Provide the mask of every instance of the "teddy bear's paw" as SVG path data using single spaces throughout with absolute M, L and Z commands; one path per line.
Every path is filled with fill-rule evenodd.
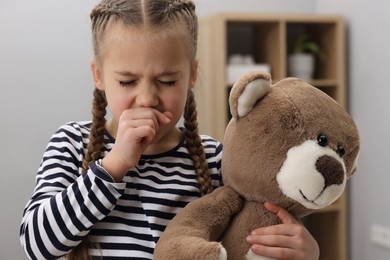
M 227 252 L 225 248 L 221 245 L 220 252 L 218 260 L 227 260 Z
M 246 255 L 246 260 L 275 260 L 277 259 L 262 256 L 258 255 L 256 255 L 250 248 L 248 252 Z

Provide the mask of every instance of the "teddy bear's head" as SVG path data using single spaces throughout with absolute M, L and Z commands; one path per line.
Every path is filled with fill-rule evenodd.
M 301 217 L 310 213 L 314 210 L 328 206 L 336 200 L 343 192 L 348 178 L 355 172 L 359 146 L 359 135 L 356 125 L 345 109 L 325 93 L 302 80 L 294 78 L 286 78 L 271 86 L 271 78 L 269 74 L 263 73 L 250 73 L 238 80 L 232 89 L 229 101 L 232 118 L 226 129 L 224 141 L 224 150 L 222 164 L 222 173 L 224 184 L 231 187 L 247 200 L 261 202 L 270 201 L 283 207 L 296 216 Z

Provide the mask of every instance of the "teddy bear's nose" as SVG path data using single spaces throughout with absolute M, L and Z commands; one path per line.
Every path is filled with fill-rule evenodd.
M 316 163 L 316 169 L 324 176 L 325 180 L 325 187 L 327 187 L 334 184 L 339 185 L 343 183 L 344 179 L 344 170 L 341 163 L 339 161 L 334 158 L 330 156 L 324 155 L 319 158 Z

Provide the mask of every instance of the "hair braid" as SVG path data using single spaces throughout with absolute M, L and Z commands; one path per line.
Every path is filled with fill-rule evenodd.
M 92 39 L 94 50 L 95 55 L 96 57 L 99 52 L 100 54 L 101 43 L 104 36 L 104 33 L 109 21 L 113 14 L 116 14 L 115 10 L 112 10 L 112 6 L 108 7 L 103 4 L 98 4 L 93 10 L 90 15 L 90 17 L 92 24 L 92 35 L 93 35 Z
M 183 10 L 190 13 L 195 12 L 195 5 L 192 1 L 180 0 L 175 0 L 173 1 L 166 1 L 170 3 L 167 6 L 166 12 L 167 11 L 181 11 Z
M 83 172 L 86 172 L 90 163 L 96 161 L 102 157 L 102 149 L 104 145 L 104 141 L 105 125 L 106 121 L 105 119 L 107 102 L 105 96 L 104 92 L 95 88 L 93 95 L 94 97 L 93 101 L 92 116 L 93 116 L 91 129 L 89 137 L 89 142 L 87 146 L 87 151 L 84 157 L 82 165 Z M 65 258 L 69 260 L 89 260 L 89 248 L 99 248 L 99 245 L 91 240 L 89 236 L 85 236 L 82 242 L 68 254 Z
M 195 10 L 195 5 L 192 1 L 188 0 L 172 0 L 150 1 L 145 1 L 145 8 L 149 16 L 145 20 L 145 22 L 149 22 L 149 25 L 154 26 L 162 26 L 166 28 L 174 27 L 181 24 L 185 25 L 186 29 L 184 37 L 189 39 L 183 42 L 188 45 L 188 49 L 190 52 L 192 57 L 190 58 L 195 58 L 196 54 L 197 47 L 198 29 L 198 21 L 197 16 Z
M 86 171 L 90 163 L 99 159 L 102 157 L 101 152 L 104 145 L 104 141 L 105 125 L 106 121 L 105 119 L 107 102 L 105 96 L 104 92 L 95 88 L 94 93 L 93 105 L 92 112 L 92 116 L 93 116 L 91 129 L 89 137 L 89 142 L 87 147 L 87 151 L 84 157 L 83 164 L 83 170 Z
M 198 131 L 196 104 L 193 91 L 189 91 L 185 108 L 184 115 L 185 122 L 184 120 L 186 143 L 187 147 L 193 160 L 199 186 L 200 190 L 202 196 L 209 193 L 214 189 L 211 183 L 211 177 L 209 173 L 209 170 L 205 155 L 204 149 Z

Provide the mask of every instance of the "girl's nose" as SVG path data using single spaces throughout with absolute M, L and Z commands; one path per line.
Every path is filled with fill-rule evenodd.
M 141 107 L 154 107 L 158 105 L 158 92 L 157 87 L 152 84 L 148 83 L 145 83 L 139 86 L 137 95 L 136 100 L 137 105 Z

